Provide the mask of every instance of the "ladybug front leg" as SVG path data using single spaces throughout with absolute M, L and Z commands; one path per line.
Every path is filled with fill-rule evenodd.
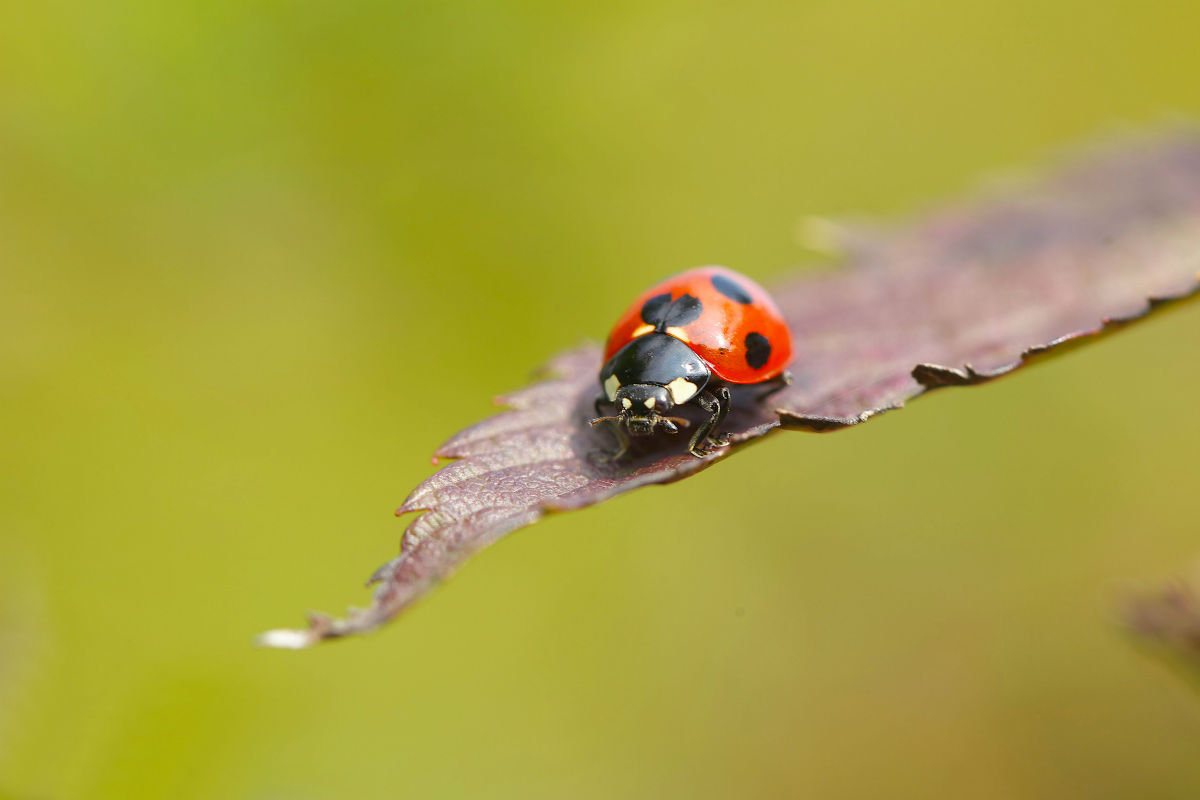
M 617 450 L 611 453 L 602 453 L 595 456 L 599 462 L 603 463 L 622 459 L 628 451 L 630 446 L 630 438 L 619 421 L 612 420 L 608 423 L 618 444 Z M 602 406 L 609 402 L 606 396 L 600 394 L 594 401 L 594 409 L 597 417 L 603 417 Z
M 717 448 L 727 445 L 729 441 L 726 435 L 713 435 L 713 431 L 718 427 L 729 411 L 731 402 L 731 394 L 728 387 L 722 386 L 715 393 L 708 390 L 703 391 L 696 399 L 700 407 L 710 414 L 710 418 L 700 425 L 691 439 L 688 447 L 691 454 L 697 457 L 704 457 Z

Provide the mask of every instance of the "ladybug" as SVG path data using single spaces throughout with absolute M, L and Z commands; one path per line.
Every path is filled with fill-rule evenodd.
M 630 437 L 648 436 L 660 429 L 672 434 L 690 425 L 688 420 L 668 414 L 676 407 L 693 402 L 710 415 L 693 433 L 687 449 L 699 458 L 728 443 L 728 438 L 714 433 L 731 407 L 730 385 L 769 384 L 769 389 L 758 396 L 759 401 L 791 382 L 785 369 L 792 356 L 791 334 L 780 311 L 763 287 L 731 269 L 713 266 L 688 270 L 655 286 L 638 298 L 620 318 L 608 337 L 603 365 L 598 378 L 604 393 L 595 402 L 596 416 L 591 425 L 610 421 L 619 449 L 608 458 L 621 458 L 629 449 Z M 615 416 L 602 416 L 602 406 L 608 403 L 618 411 Z

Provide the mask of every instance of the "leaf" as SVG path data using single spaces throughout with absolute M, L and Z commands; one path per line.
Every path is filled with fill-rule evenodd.
M 1155 645 L 1156 654 L 1165 657 L 1172 666 L 1182 668 L 1192 685 L 1199 689 L 1200 669 L 1200 582 L 1194 577 L 1177 579 L 1155 591 L 1147 591 L 1131 598 L 1125 603 L 1124 616 L 1127 628 L 1146 644 Z
M 295 647 L 376 628 L 409 606 L 474 552 L 551 512 L 581 508 L 643 485 L 680 480 L 727 457 L 751 441 L 784 428 L 828 432 L 863 422 L 931 389 L 984 383 L 1030 362 L 1117 329 L 1174 300 L 1195 296 L 1200 268 L 1200 133 L 1185 131 L 1095 152 L 1040 182 L 1017 185 L 894 230 L 859 233 L 822 224 L 822 232 L 836 231 L 848 249 L 841 270 L 802 273 L 772 290 L 796 337 L 793 384 L 764 403 L 754 401 L 754 389 L 739 389 L 724 428 L 733 444 L 699 460 L 683 449 L 687 436 L 642 440 L 632 459 L 613 465 L 595 457 L 614 448 L 610 432 L 589 427 L 601 349 L 591 344 L 562 354 L 548 366 L 548 379 L 499 399 L 508 410 L 457 433 L 437 451 L 437 458 L 457 459 L 419 485 L 396 513 L 419 513 L 404 533 L 400 555 L 378 569 L 369 582 L 378 584 L 371 606 L 340 620 L 313 614 L 308 630 L 272 630 L 259 640 L 269 646 Z

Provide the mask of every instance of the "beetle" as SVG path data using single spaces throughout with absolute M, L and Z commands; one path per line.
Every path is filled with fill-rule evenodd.
M 691 422 L 669 413 L 675 408 L 693 402 L 710 415 L 692 434 L 687 450 L 700 458 L 729 443 L 716 430 L 729 411 L 732 397 L 729 385 L 766 384 L 769 389 L 758 396 L 759 401 L 787 385 L 791 379 L 785 369 L 792 357 L 792 336 L 781 312 L 764 288 L 745 276 L 725 267 L 709 266 L 687 270 L 648 289 L 622 314 L 608 337 L 599 379 L 603 392 L 595 401 L 596 416 L 590 424 L 610 423 L 619 448 L 607 458 L 618 459 L 626 455 L 633 437 L 648 436 L 659 430 L 674 434 Z M 612 404 L 617 413 L 604 417 L 603 405 Z

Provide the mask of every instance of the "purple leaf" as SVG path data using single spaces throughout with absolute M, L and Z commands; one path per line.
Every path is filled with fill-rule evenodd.
M 292 648 L 375 628 L 400 613 L 477 550 L 552 511 L 578 509 L 643 485 L 680 480 L 726 457 L 750 441 L 786 427 L 823 433 L 857 424 L 934 388 L 977 384 L 1116 329 L 1169 302 L 1196 295 L 1200 257 L 1200 135 L 1189 131 L 1092 153 L 1042 182 L 1015 186 L 891 231 L 842 234 L 847 250 L 841 270 L 802 273 L 772 290 L 795 335 L 794 384 L 760 404 L 751 390 L 739 390 L 723 427 L 733 444 L 699 460 L 685 451 L 686 436 L 641 440 L 631 459 L 613 465 L 595 457 L 614 448 L 609 431 L 589 427 L 600 359 L 600 348 L 591 344 L 562 354 L 548 366 L 549 379 L 499 399 L 509 409 L 455 434 L 436 452 L 439 458 L 457 459 L 419 485 L 396 513 L 418 513 L 404 534 L 400 556 L 378 568 L 370 582 L 378 584 L 371 606 L 340 620 L 314 614 L 307 630 L 268 632 L 261 643 Z
M 1159 653 L 1170 657 L 1179 664 L 1188 666 L 1193 672 L 1200 664 L 1200 583 L 1193 579 L 1180 578 L 1154 592 L 1145 592 L 1127 601 L 1124 610 L 1125 622 L 1130 631 L 1147 643 L 1157 645 Z

